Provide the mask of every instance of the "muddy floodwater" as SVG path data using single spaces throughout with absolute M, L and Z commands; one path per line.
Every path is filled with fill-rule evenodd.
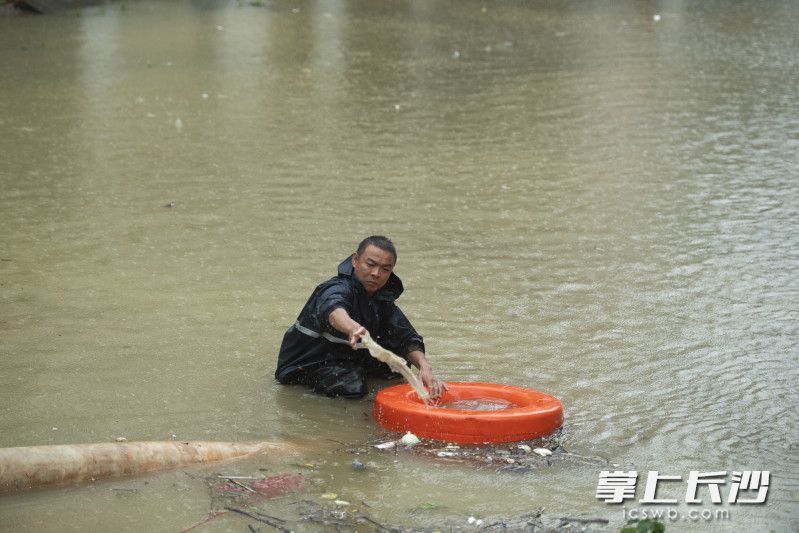
M 254 508 L 287 521 L 289 530 L 320 531 L 325 524 L 301 519 L 309 500 L 343 514 L 361 512 L 380 525 L 467 531 L 543 509 L 544 516 L 596 518 L 590 528 L 618 532 L 630 510 L 672 510 L 682 518 L 666 522 L 668 531 L 797 531 L 799 521 L 799 3 L 788 1 L 351 1 L 198 2 L 124 2 L 44 15 L 0 14 L 0 447 L 142 440 L 284 441 L 298 444 L 297 456 L 256 458 L 218 466 L 0 496 L 0 531 L 180 531 L 208 517 L 221 492 L 239 489 L 207 482 L 215 473 L 253 477 L 302 473 L 296 489 L 258 502 Z M 587 460 L 552 457 L 531 469 L 508 469 L 419 450 L 378 450 L 371 445 L 394 437 L 371 419 L 374 390 L 360 402 L 329 399 L 275 383 L 273 376 L 280 340 L 316 284 L 328 277 L 362 237 L 389 234 L 400 251 L 396 271 L 407 288 L 399 303 L 425 338 L 428 356 L 441 379 L 522 385 L 556 395 L 564 404 L 563 450 Z M 595 497 L 601 470 L 638 471 L 637 496 L 616 505 Z M 767 502 L 761 504 L 729 503 L 734 471 L 770 471 Z M 247 516 L 229 512 L 192 531 L 276 530 Z M 699 505 L 686 503 L 691 471 L 722 477 L 721 504 L 713 504 L 709 485 L 699 484 Z M 677 503 L 642 504 L 649 471 L 682 478 L 659 481 L 657 496 Z M 755 499 L 758 490 L 740 490 L 739 499 Z M 363 521 L 361 532 L 381 529 Z

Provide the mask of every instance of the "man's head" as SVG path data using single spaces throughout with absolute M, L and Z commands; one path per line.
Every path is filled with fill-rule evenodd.
M 357 250 L 352 256 L 351 260 L 356 278 L 363 284 L 368 294 L 372 295 L 383 287 L 389 279 L 397 260 L 396 250 L 392 242 L 384 236 L 370 236 L 360 243 Z

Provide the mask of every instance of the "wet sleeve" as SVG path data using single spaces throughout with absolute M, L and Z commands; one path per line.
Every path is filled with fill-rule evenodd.
M 397 305 L 391 304 L 390 308 L 388 311 L 384 325 L 386 339 L 390 350 L 403 357 L 413 351 L 425 351 L 425 349 L 422 336 L 418 333 L 404 314 Z
M 320 287 L 317 293 L 312 311 L 314 318 L 321 327 L 327 330 L 331 330 L 332 328 L 329 323 L 328 318 L 329 314 L 335 309 L 340 307 L 345 309 L 348 314 L 352 315 L 352 296 L 350 287 L 346 283 L 340 282 L 334 282 Z

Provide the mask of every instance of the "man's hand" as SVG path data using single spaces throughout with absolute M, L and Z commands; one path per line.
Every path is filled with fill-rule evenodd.
M 448 388 L 445 383 L 439 380 L 433 375 L 431 366 L 427 365 L 425 368 L 420 370 L 419 377 L 423 385 L 428 388 L 431 399 L 438 399 Z
M 369 334 L 369 332 L 362 326 L 361 326 L 356 323 L 357 328 L 349 333 L 349 343 L 353 350 L 357 349 L 356 345 L 360 340 L 362 336 Z
M 411 351 L 407 356 L 408 360 L 418 368 L 419 372 L 418 376 L 424 386 L 429 390 L 431 398 L 435 399 L 440 397 L 447 388 L 446 384 L 436 378 L 433 374 L 431 365 L 427 361 L 423 352 L 419 350 Z

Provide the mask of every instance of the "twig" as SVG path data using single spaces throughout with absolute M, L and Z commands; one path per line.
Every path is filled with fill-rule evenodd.
M 256 533 L 260 532 L 251 524 L 248 524 L 248 528 L 251 533 Z
M 260 517 L 255 514 L 237 508 L 231 507 L 225 507 L 225 509 L 230 511 L 244 515 L 263 523 L 271 526 L 279 531 L 283 533 L 291 533 L 291 530 L 284 527 L 280 524 L 275 523 L 268 519 Z
M 263 479 L 262 477 L 244 476 L 233 476 L 221 475 L 217 475 L 217 478 L 221 479 L 234 480 L 258 480 Z
M 381 524 L 367 516 L 360 513 L 359 517 L 377 526 L 382 530 L 386 531 L 390 531 L 391 530 L 387 528 Z
M 560 517 L 561 522 L 573 522 L 585 524 L 592 523 L 597 523 L 606 525 L 609 524 L 609 520 L 602 518 L 590 518 L 568 517 Z
M 252 510 L 251 512 L 254 514 L 264 518 L 274 520 L 281 523 L 286 523 L 286 520 L 278 517 L 273 516 L 263 513 L 259 511 Z
M 211 511 L 208 517 L 203 520 L 198 522 L 187 528 L 181 531 L 181 533 L 185 533 L 192 530 L 213 520 L 219 516 L 227 513 L 227 511 L 223 511 L 217 512 L 215 511 Z
M 258 493 L 254 489 L 241 483 L 235 479 L 231 478 L 225 478 L 227 479 L 234 484 L 239 486 L 250 492 L 254 493 Z

